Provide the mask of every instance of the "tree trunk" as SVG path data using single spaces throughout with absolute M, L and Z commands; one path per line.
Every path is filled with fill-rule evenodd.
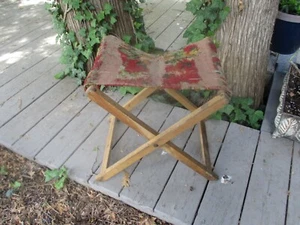
M 254 99 L 256 108 L 262 101 L 265 84 L 269 54 L 269 48 L 275 21 L 278 9 L 279 0 L 228 0 L 227 3 L 231 10 L 230 14 L 219 31 L 216 36 L 219 43 L 220 43 L 219 54 L 224 72 L 225 72 L 228 82 L 234 96 L 245 97 L 250 97 Z
M 117 23 L 115 24 L 114 31 L 114 35 L 115 35 L 121 38 L 125 35 L 129 35 L 133 37 L 134 35 L 134 28 L 131 16 L 128 12 L 124 11 L 124 4 L 128 1 L 126 0 L 90 0 L 95 7 L 96 7 L 96 11 L 98 12 L 102 10 L 105 3 L 110 3 L 113 7 L 117 15 Z
M 112 34 L 116 36 L 121 38 L 125 35 L 128 35 L 134 37 L 135 35 L 133 23 L 132 19 L 129 13 L 124 10 L 124 4 L 128 1 L 126 0 L 89 0 L 95 8 L 95 14 L 103 10 L 105 3 L 108 3 L 112 5 L 114 11 L 117 15 L 117 21 L 114 25 Z M 64 17 L 66 21 L 68 30 L 75 32 L 76 38 L 82 42 L 83 38 L 79 35 L 78 31 L 82 28 L 87 28 L 91 25 L 85 22 L 80 22 L 74 19 L 75 13 L 73 10 L 68 11 L 67 5 L 63 3 L 63 0 L 59 0 L 60 4 L 65 16 Z M 94 57 L 91 57 L 87 64 L 87 70 L 89 71 L 93 65 Z

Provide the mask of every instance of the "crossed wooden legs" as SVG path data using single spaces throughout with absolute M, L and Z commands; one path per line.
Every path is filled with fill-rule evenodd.
M 169 154 L 209 180 L 215 180 L 219 177 L 212 171 L 208 149 L 204 120 L 213 113 L 224 106 L 228 101 L 225 94 L 221 93 L 217 95 L 199 108 L 193 105 L 191 102 L 178 92 L 174 90 L 166 89 L 166 92 L 192 112 L 161 133 L 157 132 L 135 116 L 129 111 L 132 109 L 140 102 L 153 93 L 157 89 L 153 88 L 145 88 L 122 107 L 102 92 L 95 86 L 91 86 L 87 90 L 88 97 L 93 101 L 113 115 L 110 119 L 110 124 L 108 137 L 100 173 L 96 178 L 98 180 L 104 181 L 117 174 L 145 156 L 149 154 L 158 148 L 162 148 L 169 153 Z M 114 164 L 108 167 L 108 163 L 112 142 L 113 131 L 116 118 L 117 118 L 124 123 L 148 139 L 148 141 L 126 156 Z M 204 164 L 200 163 L 171 142 L 169 141 L 191 127 L 198 123 L 199 125 L 200 137 L 202 153 L 202 157 L 204 160 Z

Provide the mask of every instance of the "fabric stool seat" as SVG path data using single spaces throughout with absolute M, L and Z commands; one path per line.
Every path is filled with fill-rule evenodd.
M 186 89 L 218 90 L 226 87 L 224 77 L 219 74 L 220 69 L 219 64 L 219 60 L 216 56 L 216 51 L 215 47 L 207 37 L 203 41 L 188 45 L 182 50 L 166 53 L 162 55 L 154 55 L 148 54 L 130 46 L 113 36 L 107 36 L 103 41 L 93 67 L 85 81 L 85 85 L 96 84 L 115 86 L 155 87 L 165 89 L 165 88 L 181 90 Z

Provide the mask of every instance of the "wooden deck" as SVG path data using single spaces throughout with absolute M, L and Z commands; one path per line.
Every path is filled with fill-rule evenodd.
M 223 184 L 219 181 L 209 182 L 160 150 L 146 157 L 126 170 L 130 175 L 130 187 L 122 188 L 123 173 L 105 182 L 95 182 L 94 178 L 100 166 L 108 126 L 107 113 L 93 103 L 89 102 L 83 91 L 72 79 L 55 80 L 52 76 L 63 68 L 59 63 L 60 48 L 55 43 L 55 32 L 52 28 L 51 20 L 40 4 L 20 7 L 15 3 L 0 1 L 0 42 L 0 143 L 13 151 L 50 168 L 67 167 L 71 179 L 122 201 L 136 208 L 174 224 L 217 225 L 291 225 L 300 224 L 299 204 L 300 200 L 300 145 L 286 139 L 271 139 L 272 120 L 266 120 L 261 131 L 222 121 L 207 121 L 209 145 L 215 172 L 221 176 L 225 174 L 232 177 L 230 184 Z M 192 20 L 192 15 L 185 11 L 185 0 L 148 0 L 147 4 L 143 4 L 148 33 L 155 39 L 157 47 L 164 49 L 178 49 L 186 43 L 181 34 Z M 164 130 L 177 119 L 185 115 L 188 111 L 148 100 L 133 111 L 137 115 L 157 130 Z M 126 154 L 145 141 L 132 130 L 119 123 L 114 143 L 112 162 Z M 194 157 L 199 157 L 199 142 L 196 129 L 191 129 L 173 141 Z M 124 97 L 117 93 L 110 93 L 111 97 L 123 104 L 129 97 Z M 277 107 L 275 102 L 268 110 Z

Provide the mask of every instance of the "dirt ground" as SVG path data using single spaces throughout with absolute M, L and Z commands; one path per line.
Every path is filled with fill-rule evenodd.
M 0 146 L 0 224 L 19 225 L 19 224 L 30 225 L 36 224 L 51 225 L 63 225 L 75 224 L 86 225 L 95 224 L 99 225 L 112 224 L 163 225 L 169 224 L 141 212 L 120 202 L 93 190 L 78 184 L 68 179 L 66 185 L 60 190 L 55 189 L 52 182 L 46 183 L 44 175 L 47 168 L 39 166 L 39 165 L 13 153 L 10 151 Z

